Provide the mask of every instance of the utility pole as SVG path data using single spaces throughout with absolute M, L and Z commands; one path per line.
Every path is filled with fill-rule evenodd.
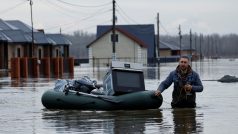
M 199 50 L 200 54 L 200 62 L 202 59 L 202 44 L 203 36 L 204 35 L 200 34 L 200 52 Z
M 157 55 L 158 69 L 158 79 L 160 79 L 160 51 L 159 53 L 160 49 L 160 34 L 159 30 L 160 32 L 159 27 L 159 13 L 157 13 Z
M 208 34 L 208 43 L 207 48 L 208 46 L 207 50 L 208 48 L 207 53 L 208 59 L 210 59 L 210 38 Z
M 113 9 L 112 20 L 113 18 L 112 23 L 113 21 L 112 28 L 112 38 L 111 36 L 112 40 L 112 60 L 116 61 L 114 60 L 116 60 L 116 55 L 115 44 L 116 40 L 115 29 L 115 0 L 113 0 L 112 5 L 113 3 Z
M 197 33 L 195 33 L 195 37 L 194 41 L 195 43 L 194 44 L 195 52 L 195 56 L 197 56 Z
M 160 55 L 160 51 L 159 53 L 160 47 L 160 38 L 159 25 L 159 13 L 157 13 L 157 58 L 159 59 Z
M 180 58 L 181 56 L 182 48 L 181 44 L 182 46 L 181 42 L 182 44 L 181 40 L 182 41 L 181 28 L 180 24 L 179 26 L 178 30 L 179 28 L 179 34 L 178 32 L 179 36 L 179 40 L 180 50 Z
M 192 63 L 192 30 L 190 28 L 190 59 Z
M 33 25 L 33 14 L 32 10 L 33 2 L 32 0 L 28 0 L 30 1 L 30 5 L 31 17 L 31 27 L 32 25 L 31 33 L 32 37 L 30 49 L 30 54 L 29 52 L 30 57 L 34 57 L 34 33 L 33 28 L 34 30 Z
M 215 49 L 214 42 L 214 38 L 215 37 L 211 36 L 211 59 L 213 59 L 215 54 L 215 53 L 214 49 L 215 51 L 214 47 Z

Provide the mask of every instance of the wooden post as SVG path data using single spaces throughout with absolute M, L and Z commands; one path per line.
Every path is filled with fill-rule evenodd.
M 51 58 L 51 71 L 52 77 L 57 78 L 59 78 L 59 59 L 57 58 Z
M 40 64 L 37 58 L 32 58 L 33 68 L 33 78 L 39 78 L 39 64 Z
M 64 71 L 62 70 L 64 69 L 63 64 L 63 58 L 61 57 L 57 58 L 59 59 L 59 77 L 62 78 L 63 76 Z
M 69 62 L 68 60 L 69 66 L 69 73 L 70 77 L 72 77 L 73 79 L 74 75 L 74 59 L 75 58 L 72 57 L 68 58 Z
M 22 78 L 28 78 L 28 58 L 26 57 L 22 58 L 20 60 L 20 71 L 21 69 L 20 73 Z
M 41 59 L 41 63 L 40 68 L 41 71 L 39 72 L 41 73 L 43 77 L 48 78 L 50 77 L 50 58 L 49 57 L 45 57 Z
M 20 58 L 11 58 L 11 78 L 14 79 L 19 79 L 20 77 Z

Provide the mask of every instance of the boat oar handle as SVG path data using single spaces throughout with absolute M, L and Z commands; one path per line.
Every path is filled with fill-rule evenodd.
M 83 95 L 92 97 L 101 99 L 109 102 L 115 103 L 119 103 L 122 102 L 118 100 L 112 96 L 98 95 L 90 94 L 86 93 L 73 90 L 68 90 L 68 92 L 74 93 L 78 95 Z

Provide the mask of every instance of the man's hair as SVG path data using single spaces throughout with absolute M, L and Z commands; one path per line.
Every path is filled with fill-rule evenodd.
M 190 60 L 190 58 L 189 57 L 184 55 L 185 56 L 180 56 L 179 60 L 182 58 L 188 59 L 189 62 Z

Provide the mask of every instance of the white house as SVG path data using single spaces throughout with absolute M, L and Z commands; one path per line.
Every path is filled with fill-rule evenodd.
M 149 46 L 154 46 L 154 31 L 152 27 L 151 26 L 153 25 L 118 25 L 120 26 L 116 26 L 115 33 L 117 37 L 117 41 L 115 45 L 116 54 L 117 60 L 124 61 L 140 63 L 147 65 L 148 61 L 148 55 L 152 53 L 148 53 L 148 49 L 152 47 Z M 112 43 L 111 39 L 112 31 L 112 27 L 110 26 L 98 26 L 97 29 L 97 38 L 87 46 L 89 51 L 89 61 L 90 65 L 97 64 L 101 66 L 109 65 L 111 63 L 112 55 Z

